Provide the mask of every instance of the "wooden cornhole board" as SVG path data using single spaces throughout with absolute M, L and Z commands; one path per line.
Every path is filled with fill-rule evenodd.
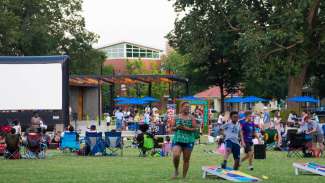
M 215 166 L 203 166 L 202 168 L 203 174 L 203 178 L 205 178 L 208 176 L 206 175 L 211 175 L 219 177 L 224 179 L 227 180 L 235 182 L 257 182 L 261 181 L 260 179 L 244 173 L 239 171 L 234 170 L 230 168 L 223 169 L 219 167 Z
M 295 175 L 299 175 L 299 172 L 302 171 L 308 172 L 319 175 L 324 176 L 325 176 L 325 165 L 321 165 L 316 163 L 309 162 L 307 163 L 293 163 L 293 167 L 295 168 Z

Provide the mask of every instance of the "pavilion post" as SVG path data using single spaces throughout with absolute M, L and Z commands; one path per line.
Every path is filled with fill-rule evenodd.
M 109 110 L 111 115 L 113 115 L 114 105 L 114 98 L 115 92 L 114 94 L 115 85 L 113 82 L 109 87 L 110 93 L 109 91 L 110 95 L 109 93 L 110 97 L 109 95 L 110 101 L 110 105 Z
M 101 83 L 99 78 L 98 81 L 98 124 L 100 127 L 101 123 L 101 115 L 102 111 L 101 98 L 102 93 L 101 92 Z
M 69 92 L 69 74 L 70 76 L 69 69 L 69 65 L 70 59 L 68 59 L 68 60 L 64 62 L 62 67 L 63 71 L 63 76 L 62 81 L 63 85 L 62 89 L 63 93 L 62 100 L 62 117 L 63 123 L 66 127 L 67 126 L 70 124 L 70 113 L 69 109 L 70 105 Z

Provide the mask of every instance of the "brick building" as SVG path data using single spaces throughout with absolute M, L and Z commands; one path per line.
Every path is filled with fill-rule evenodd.
M 99 48 L 97 49 L 103 51 L 106 55 L 106 61 L 104 62 L 104 66 L 108 66 L 109 65 L 113 67 L 114 69 L 115 74 L 128 74 L 127 71 L 127 61 L 137 60 L 141 60 L 143 62 L 144 66 L 145 69 L 150 71 L 152 68 L 153 63 L 160 65 L 161 60 L 162 50 L 142 45 L 134 43 L 123 41 L 120 42 L 111 44 Z

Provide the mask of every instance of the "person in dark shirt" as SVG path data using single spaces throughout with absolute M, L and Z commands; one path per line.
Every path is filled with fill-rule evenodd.
M 244 142 L 242 142 L 243 147 L 244 145 L 245 154 L 246 154 L 241 161 L 242 162 L 248 159 L 249 163 L 249 165 L 248 169 L 252 171 L 253 169 L 253 140 L 256 134 L 254 133 L 256 132 L 255 127 L 254 121 L 252 119 L 251 114 L 252 116 L 251 112 L 246 112 L 245 114 L 246 118 L 245 119 L 242 123 L 241 126 L 242 130 L 241 131 L 243 136 Z
M 6 134 L 5 136 L 5 140 L 7 151 L 9 151 L 10 154 L 12 154 L 18 151 L 19 150 L 20 138 L 20 137 L 17 133 L 16 135 L 16 131 L 15 128 L 12 128 L 10 133 Z

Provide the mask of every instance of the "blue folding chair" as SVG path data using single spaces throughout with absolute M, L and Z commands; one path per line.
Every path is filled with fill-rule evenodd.
M 86 132 L 85 141 L 86 145 L 89 149 L 89 152 L 85 155 L 93 155 L 104 154 L 105 152 L 105 146 L 102 139 L 102 133 L 100 132 Z
M 117 151 L 121 151 L 120 155 L 123 156 L 123 140 L 121 134 L 121 132 L 112 131 L 110 132 L 105 132 L 105 141 L 106 147 L 108 151 L 109 152 L 104 152 L 108 155 L 114 156 L 117 155 Z
M 68 150 L 72 151 L 76 151 L 80 149 L 80 144 L 78 140 L 77 139 L 77 133 L 75 132 L 64 132 L 63 138 L 62 138 L 60 146 L 60 149 L 64 151 L 68 149 Z

